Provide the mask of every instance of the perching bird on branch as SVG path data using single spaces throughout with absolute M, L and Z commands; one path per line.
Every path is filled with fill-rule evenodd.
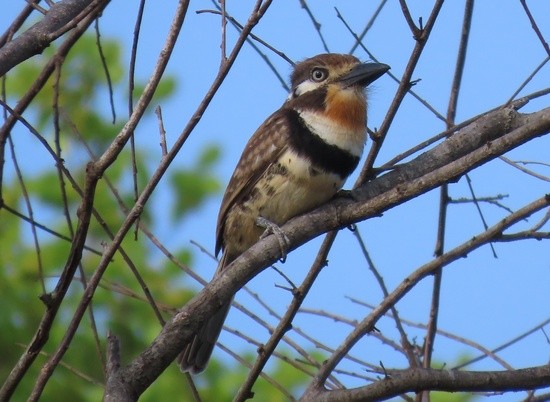
M 279 227 L 295 216 L 310 211 L 331 199 L 342 187 L 347 178 L 357 166 L 363 151 L 367 136 L 366 127 L 367 100 L 364 88 L 383 75 L 391 67 L 378 63 L 362 63 L 354 56 L 342 54 L 321 54 L 297 63 L 291 76 L 291 92 L 285 103 L 262 124 L 249 140 L 235 169 L 224 195 L 218 218 L 216 234 L 216 254 L 223 249 L 223 254 L 215 275 L 219 275 L 230 263 L 260 239 L 266 229 L 284 238 Z M 204 323 L 184 348 L 178 359 L 181 371 L 197 373 L 205 369 L 223 325 L 231 303 L 227 302 Z

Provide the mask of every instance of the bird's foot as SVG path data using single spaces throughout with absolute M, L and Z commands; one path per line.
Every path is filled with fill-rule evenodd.
M 276 224 L 261 216 L 256 219 L 256 224 L 266 230 L 263 233 L 260 237 L 261 240 L 271 234 L 275 235 L 279 243 L 281 254 L 280 261 L 284 263 L 286 259 L 290 241 L 282 229 Z
M 334 198 L 343 198 L 350 199 L 354 201 L 358 201 L 358 200 L 353 190 L 347 190 L 341 189 L 335 194 Z

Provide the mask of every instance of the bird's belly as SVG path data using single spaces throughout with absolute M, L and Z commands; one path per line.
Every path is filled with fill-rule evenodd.
M 295 153 L 287 152 L 279 159 L 278 163 L 273 164 L 258 181 L 247 198 L 236 204 L 228 211 L 224 231 L 224 239 L 235 254 L 241 253 L 258 241 L 264 229 L 256 225 L 256 219 L 260 216 L 280 226 L 295 216 L 309 211 L 321 205 L 333 197 L 342 186 L 344 181 L 339 175 L 326 173 L 311 166 L 310 162 Z
M 293 217 L 316 208 L 330 199 L 342 186 L 344 182 L 340 176 L 336 174 L 327 173 L 315 167 L 306 159 L 288 150 L 279 160 L 278 166 L 274 166 L 272 170 L 259 181 L 257 187 L 260 193 L 264 194 L 259 211 L 260 215 L 276 224 L 281 225 Z

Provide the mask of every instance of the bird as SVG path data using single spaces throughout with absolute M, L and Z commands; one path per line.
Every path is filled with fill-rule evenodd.
M 288 97 L 280 108 L 265 120 L 248 141 L 229 182 L 223 197 L 217 221 L 215 253 L 224 250 L 214 277 L 220 275 L 226 267 L 268 232 L 280 235 L 280 227 L 293 217 L 311 211 L 333 198 L 341 189 L 346 179 L 358 165 L 367 139 L 367 101 L 365 88 L 391 68 L 386 64 L 370 62 L 364 63 L 354 56 L 346 54 L 324 53 L 304 60 L 296 64 L 290 76 L 291 89 Z M 206 320 L 186 344 L 178 357 L 179 366 L 182 371 L 197 374 L 206 368 L 232 302 L 228 301 L 214 314 Z

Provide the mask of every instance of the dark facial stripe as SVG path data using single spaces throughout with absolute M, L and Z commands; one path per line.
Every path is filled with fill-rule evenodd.
M 323 110 L 325 106 L 324 103 L 326 97 L 327 91 L 327 87 L 325 86 L 304 93 L 290 100 L 288 104 L 289 108 L 299 109 L 302 110 L 306 109 L 311 110 Z
M 308 128 L 304 121 L 296 111 L 292 109 L 287 109 L 288 124 L 291 128 L 290 141 L 290 145 L 295 152 L 311 161 L 313 165 L 326 172 L 337 174 L 343 179 L 347 178 L 357 166 L 360 158 L 336 146 L 327 143 Z

